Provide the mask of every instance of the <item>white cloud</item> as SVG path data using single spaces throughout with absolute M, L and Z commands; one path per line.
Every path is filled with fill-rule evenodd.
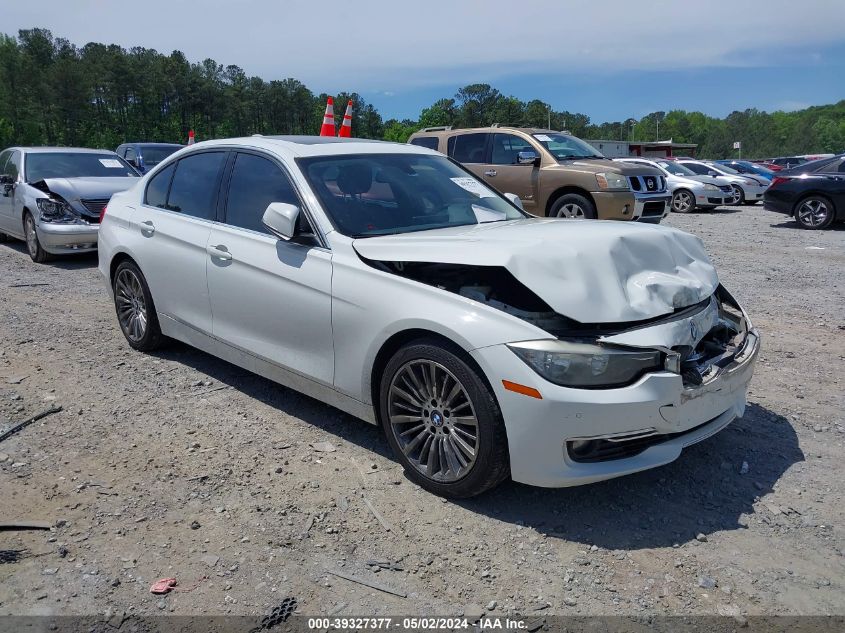
M 761 65 L 786 50 L 812 43 L 814 50 L 843 40 L 841 25 L 845 22 L 845 3 L 822 0 L 746 0 L 709 0 L 697 3 L 657 0 L 648 3 L 623 0 L 585 1 L 430 0 L 422 4 L 390 0 L 318 2 L 311 0 L 205 0 L 201 3 L 184 0 L 148 0 L 132 3 L 97 0 L 31 0 L 6 6 L 0 30 L 12 34 L 18 29 L 42 25 L 80 45 L 92 41 L 114 42 L 128 47 L 140 45 L 167 53 L 179 48 L 194 62 L 209 57 L 266 78 L 295 77 L 317 90 L 355 89 L 369 91 L 471 81 L 489 81 L 516 73 L 551 73 L 694 69 L 699 67 Z

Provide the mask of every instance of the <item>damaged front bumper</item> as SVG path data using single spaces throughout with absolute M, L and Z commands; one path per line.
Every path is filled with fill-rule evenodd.
M 38 220 L 36 224 L 36 230 L 41 247 L 50 254 L 82 253 L 96 251 L 97 245 L 99 225 L 86 223 L 59 223 L 45 222 Z
M 473 357 L 488 375 L 500 405 L 507 430 L 513 480 L 546 487 L 572 486 L 604 480 L 663 465 L 677 459 L 683 448 L 713 435 L 745 412 L 747 389 L 760 346 L 759 336 L 745 313 L 721 287 L 708 304 L 691 314 L 604 337 L 599 340 L 665 351 L 668 370 L 649 373 L 627 387 L 604 389 L 575 389 L 552 384 L 540 376 L 502 344 L 474 350 Z M 714 318 L 713 308 L 719 294 L 736 309 L 735 333 L 718 350 L 714 340 L 724 340 L 717 329 L 725 325 L 720 318 Z M 542 397 L 530 397 L 504 388 L 502 379 L 534 388 Z

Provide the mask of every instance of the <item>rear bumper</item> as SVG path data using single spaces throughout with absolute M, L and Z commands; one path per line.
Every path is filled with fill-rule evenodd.
M 58 224 L 36 221 L 36 232 L 42 248 L 49 253 L 54 254 L 80 253 L 96 251 L 97 245 L 99 226 L 88 224 Z

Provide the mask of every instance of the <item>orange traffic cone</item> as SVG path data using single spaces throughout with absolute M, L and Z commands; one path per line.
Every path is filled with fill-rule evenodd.
M 195 134 L 193 129 L 189 130 L 188 139 L 188 144 L 189 146 L 194 144 L 195 142 Z
M 333 98 L 328 96 L 327 104 L 320 132 L 320 136 L 335 136 L 336 132 L 333 111 Z
M 347 138 L 351 137 L 351 129 L 352 113 L 353 101 L 349 100 L 347 105 L 343 120 L 338 136 Z

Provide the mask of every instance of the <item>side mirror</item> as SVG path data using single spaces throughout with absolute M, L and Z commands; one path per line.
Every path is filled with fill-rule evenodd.
M 517 207 L 521 210 L 524 210 L 522 203 L 520 199 L 516 194 L 510 193 L 504 193 L 504 196 Z
M 273 202 L 268 206 L 263 215 L 262 222 L 271 233 L 284 240 L 290 240 L 296 235 L 300 210 L 298 206 L 290 204 L 278 202 Z
M 708 174 L 708 176 L 713 177 L 718 177 L 720 174 L 717 172 L 713 171 L 709 171 Z
M 14 184 L 14 180 L 11 175 L 6 174 L 2 174 L 1 176 L 0 174 L 0 185 L 10 185 Z
M 521 165 L 535 165 L 539 163 L 539 156 L 536 152 L 530 151 L 520 151 L 517 155 L 517 163 Z

